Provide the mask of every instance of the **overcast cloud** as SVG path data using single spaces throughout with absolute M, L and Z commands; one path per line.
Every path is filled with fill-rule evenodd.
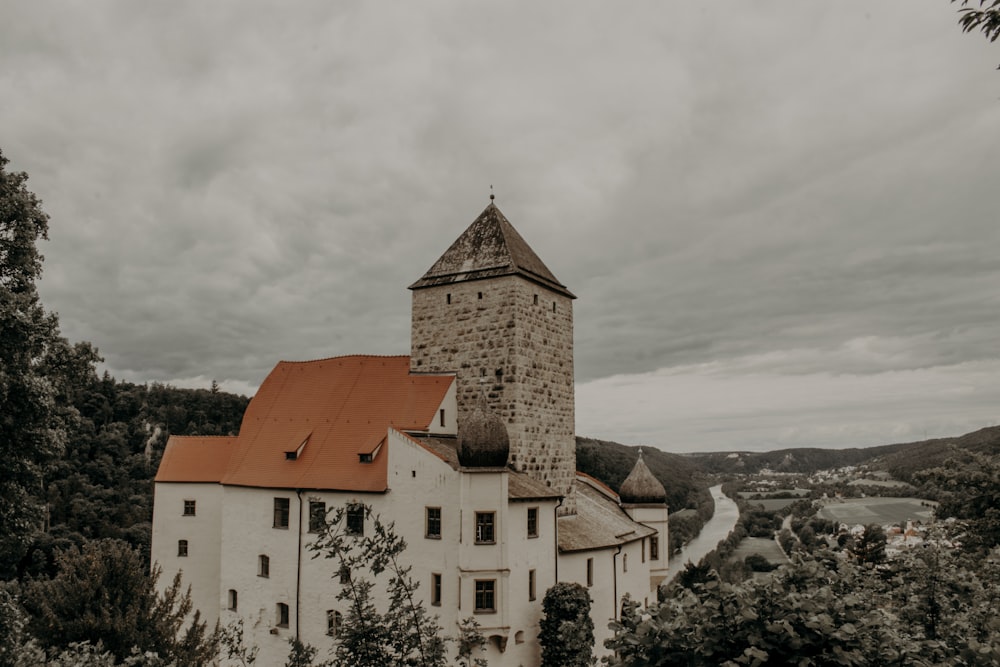
M 944 0 L 715 2 L 381 3 L 343 2 L 15 2 L 0 7 L 0 144 L 13 169 L 26 171 L 52 219 L 41 294 L 69 339 L 93 341 L 117 378 L 206 387 L 214 377 L 227 389 L 251 393 L 278 360 L 409 352 L 409 286 L 486 206 L 491 183 L 501 209 L 558 277 L 575 292 L 578 433 L 675 451 L 869 445 L 960 433 L 997 422 L 1000 368 L 1000 220 L 995 205 L 1000 161 L 1000 46 L 959 30 L 955 6 Z

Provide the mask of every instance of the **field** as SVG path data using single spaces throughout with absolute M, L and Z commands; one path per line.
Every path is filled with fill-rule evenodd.
M 759 505 L 763 506 L 763 509 L 771 512 L 780 510 L 793 503 L 797 502 L 801 498 L 790 498 L 788 499 L 772 499 L 750 500 L 746 501 L 751 505 Z
M 765 557 L 773 564 L 779 565 L 788 562 L 775 541 L 773 539 L 748 537 L 744 539 L 732 553 L 730 557 L 731 560 L 743 560 L 745 557 L 755 553 Z
M 908 520 L 919 520 L 925 523 L 933 518 L 933 508 L 930 502 L 916 498 L 899 498 L 874 497 L 870 498 L 855 498 L 833 501 L 821 508 L 817 514 L 820 517 L 851 525 L 874 523 L 880 525 L 904 522 Z

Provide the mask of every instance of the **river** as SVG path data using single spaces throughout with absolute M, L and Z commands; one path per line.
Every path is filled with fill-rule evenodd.
M 726 538 L 735 527 L 739 518 L 739 511 L 735 502 L 723 494 L 721 484 L 710 488 L 710 492 L 715 504 L 715 508 L 713 516 L 696 537 L 684 547 L 683 551 L 669 558 L 669 581 L 689 562 L 698 563 L 706 554 L 715 549 L 720 541 Z

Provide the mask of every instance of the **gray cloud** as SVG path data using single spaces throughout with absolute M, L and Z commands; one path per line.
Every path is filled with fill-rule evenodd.
M 15 168 L 27 171 L 52 220 L 42 292 L 70 338 L 98 344 L 112 373 L 136 381 L 206 382 L 253 389 L 278 359 L 408 351 L 409 283 L 419 277 L 483 207 L 492 182 L 502 209 L 560 279 L 576 292 L 577 376 L 582 385 L 602 388 L 605 403 L 618 405 L 616 376 L 664 377 L 698 395 L 702 372 L 733 388 L 754 377 L 761 395 L 781 395 L 785 386 L 824 395 L 819 377 L 870 377 L 833 396 L 840 419 L 881 435 L 878 424 L 905 423 L 908 408 L 900 402 L 880 406 L 881 418 L 846 401 L 852 392 L 877 391 L 892 372 L 950 379 L 996 360 L 998 266 L 990 251 L 1000 241 L 992 198 L 998 130 L 996 52 L 986 40 L 961 33 L 948 3 L 791 4 L 773 1 L 744 6 L 572 3 L 509 3 L 488 7 L 441 1 L 386 9 L 366 3 L 300 3 L 293 8 L 246 2 L 174 3 L 169 8 L 114 1 L 49 6 L 17 0 L 0 15 L 0 143 Z M 764 443 L 784 419 L 795 424 L 812 411 L 768 417 L 766 406 L 721 415 L 706 394 L 702 433 L 760 427 Z M 844 431 L 797 429 L 780 436 L 787 442 L 847 442 Z M 986 418 L 976 402 L 963 417 L 958 399 L 941 425 Z M 656 400 L 651 413 L 627 412 L 630 425 L 656 417 Z M 670 394 L 664 383 L 641 380 L 646 390 Z M 620 425 L 621 436 L 654 432 Z M 932 400 L 912 398 L 925 415 Z

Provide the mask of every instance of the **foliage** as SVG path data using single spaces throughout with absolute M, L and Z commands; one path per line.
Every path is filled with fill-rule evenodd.
M 580 584 L 561 582 L 548 589 L 543 599 L 543 616 L 540 622 L 541 663 L 542 667 L 584 667 L 593 664 L 594 628 L 590 614 L 591 600 L 588 590 Z
M 255 664 L 259 650 L 259 646 L 247 647 L 244 638 L 244 623 L 242 617 L 235 622 L 220 629 L 218 634 L 220 655 L 225 657 L 231 663 L 237 661 L 244 667 L 250 667 Z
M 754 553 L 744 557 L 744 562 L 747 568 L 754 572 L 769 572 L 774 570 L 777 566 L 773 564 L 764 556 L 758 553 Z
M 309 644 L 305 644 L 297 638 L 292 638 L 288 641 L 290 648 L 289 655 L 284 667 L 328 667 L 331 663 L 325 662 L 316 664 L 314 661 L 319 650 Z
M 605 644 L 617 654 L 605 661 L 610 665 L 634 667 L 661 665 L 879 665 L 996 664 L 1000 627 L 993 617 L 997 601 L 998 566 L 978 570 L 953 552 L 934 546 L 911 552 L 907 558 L 920 559 L 932 554 L 939 560 L 935 566 L 928 560 L 927 571 L 933 569 L 937 582 L 933 591 L 926 577 L 908 577 L 905 563 L 892 575 L 823 554 L 822 558 L 800 557 L 772 575 L 733 584 L 712 580 L 689 589 L 680 589 L 666 602 L 641 610 L 635 605 L 626 606 L 621 621 L 611 624 L 616 635 Z M 933 634 L 921 620 L 935 605 L 941 611 Z M 941 604 L 943 590 L 949 590 L 948 604 Z
M 855 539 L 851 552 L 859 564 L 878 565 L 886 561 L 886 551 L 887 537 L 883 528 L 876 524 L 868 524 Z
M 419 584 L 410 577 L 411 566 L 402 566 L 400 557 L 407 544 L 394 531 L 394 523 L 384 524 L 368 505 L 363 505 L 366 523 L 365 536 L 359 536 L 349 531 L 346 524 L 347 511 L 355 505 L 329 509 L 326 527 L 309 546 L 314 558 L 321 556 L 336 562 L 335 577 L 344 571 L 349 575 L 336 598 L 349 603 L 348 613 L 340 630 L 334 651 L 337 663 L 361 667 L 384 667 L 390 665 L 409 665 L 423 667 L 445 666 L 445 642 L 436 618 L 429 615 L 420 599 L 415 594 Z M 376 579 L 385 572 L 388 576 L 387 588 L 389 603 L 386 611 L 379 611 L 373 601 L 374 582 L 363 577 L 364 572 Z
M 961 4 L 959 23 L 964 33 L 979 30 L 993 43 L 1000 35 L 1000 0 L 979 0 L 977 8 L 968 6 L 973 3 L 968 0 L 960 0 Z M 953 3 L 959 0 L 952 0 Z
M 970 450 L 953 450 L 953 456 L 941 467 L 919 473 L 916 478 L 940 501 L 935 513 L 939 519 L 954 518 L 959 520 L 964 531 L 961 540 L 965 548 L 972 551 L 985 552 L 1000 544 L 1000 456 L 990 456 Z
M 180 574 L 160 596 L 156 591 L 157 571 L 147 576 L 145 563 L 137 552 L 124 542 L 116 540 L 99 540 L 87 543 L 82 549 L 72 548 L 56 556 L 58 571 L 54 578 L 31 581 L 25 585 L 22 602 L 29 615 L 28 629 L 45 649 L 63 649 L 75 642 L 89 642 L 95 646 L 99 642 L 120 661 L 129 658 L 134 647 L 186 665 L 209 660 L 216 653 L 216 636 L 208 631 L 197 610 L 191 620 L 187 618 L 191 608 L 190 594 L 181 592 Z
M 458 647 L 457 654 L 459 667 L 487 667 L 488 661 L 484 658 L 472 655 L 474 652 L 481 653 L 486 651 L 486 639 L 480 630 L 480 624 L 471 616 L 459 622 L 459 632 L 457 640 Z

